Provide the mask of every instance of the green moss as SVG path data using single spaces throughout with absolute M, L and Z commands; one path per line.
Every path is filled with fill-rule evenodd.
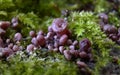
M 105 40 L 106 36 L 101 30 L 97 22 L 98 22 L 98 20 L 97 16 L 95 16 L 93 12 L 87 12 L 81 11 L 83 12 L 72 12 L 70 17 L 69 18 L 69 22 L 70 26 L 69 26 L 71 30 L 72 30 L 75 35 L 77 35 L 77 37 L 80 41 L 82 38 L 89 38 L 91 40 L 103 39 L 104 38 Z
M 8 38 L 13 39 L 14 34 L 17 32 L 21 32 L 24 38 L 28 39 L 27 40 L 20 43 L 23 47 L 25 47 L 29 44 L 31 39 L 29 36 L 29 31 L 34 29 L 37 33 L 39 30 L 43 30 L 46 34 L 47 30 L 47 28 L 52 22 L 53 18 L 55 18 L 60 16 L 61 10 L 66 9 L 68 9 L 72 11 L 77 10 L 78 10 L 82 12 L 72 12 L 68 18 L 69 26 L 70 30 L 71 30 L 73 35 L 72 35 L 74 39 L 80 40 L 84 38 L 89 38 L 92 43 L 93 52 L 92 50 L 94 60 L 96 61 L 94 69 L 92 69 L 92 71 L 94 75 L 98 75 L 100 74 L 100 70 L 101 68 L 106 66 L 107 63 L 111 62 L 111 56 L 110 58 L 109 53 L 111 50 L 111 46 L 115 46 L 114 42 L 107 38 L 105 34 L 101 31 L 99 26 L 98 21 L 99 20 L 96 14 L 103 12 L 107 12 L 113 8 L 112 4 L 110 3 L 106 0 L 95 0 L 97 1 L 89 0 L 63 0 L 65 1 L 57 0 L 0 0 L 0 20 L 6 20 L 11 21 L 12 18 L 17 16 L 19 18 L 21 27 L 17 30 L 13 30 L 12 28 L 9 28 L 6 32 L 5 38 Z M 45 51 L 47 50 L 39 50 L 35 51 L 32 55 L 28 56 L 23 49 L 23 52 L 19 52 L 7 61 L 0 60 L 0 74 L 7 75 L 56 75 L 77 75 L 78 68 L 77 68 L 75 63 L 73 62 L 69 62 L 64 59 L 64 56 L 58 53 L 50 53 Z M 117 17 L 119 13 L 109 13 L 109 22 L 117 27 L 120 27 L 119 17 Z M 81 10 L 88 10 L 93 11 L 94 9 L 94 12 L 81 11 Z
M 31 55 L 28 57 L 25 53 L 20 51 L 21 52 L 16 52 L 18 53 L 10 58 L 9 57 L 9 61 L 0 61 L 0 65 L 3 65 L 1 66 L 0 67 L 0 74 L 7 75 L 68 75 L 73 74 L 71 75 L 76 75 L 77 71 L 77 68 L 74 62 L 68 62 L 65 60 L 63 55 L 55 53 L 50 53 L 46 52 L 43 50 L 44 51 L 39 51 L 35 52 Z M 35 54 L 38 53 L 39 53 L 39 55 Z
M 95 1 L 94 2 L 95 7 L 94 11 L 98 13 L 102 12 L 106 12 L 110 10 L 111 8 L 111 4 L 106 0 L 97 0 Z
M 120 20 L 119 22 L 120 19 L 117 14 L 118 13 L 109 13 L 108 15 L 109 19 L 109 23 L 114 25 L 115 27 L 119 28 L 120 26 Z
M 87 12 L 81 11 L 83 12 L 72 12 L 69 18 L 69 26 L 73 33 L 73 34 L 77 36 L 76 40 L 77 39 L 80 40 L 84 38 L 86 38 L 90 39 L 91 43 L 92 41 L 93 55 L 94 59 L 97 61 L 94 69 L 93 72 L 95 75 L 99 75 L 99 71 L 101 68 L 102 67 L 106 65 L 110 60 L 109 52 L 110 50 L 110 46 L 115 44 L 111 41 L 111 40 L 107 38 L 105 34 L 101 31 L 100 26 L 98 24 L 98 19 L 96 15 L 95 16 L 93 12 Z

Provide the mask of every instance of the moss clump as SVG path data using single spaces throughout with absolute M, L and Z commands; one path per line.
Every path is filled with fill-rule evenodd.
M 110 50 L 110 46 L 115 44 L 109 39 L 108 39 L 104 33 L 105 32 L 102 32 L 99 25 L 98 24 L 98 19 L 96 14 L 95 16 L 93 12 L 87 12 L 81 11 L 83 12 L 72 12 L 69 18 L 69 26 L 72 31 L 77 37 L 78 40 L 81 40 L 83 38 L 89 38 L 92 43 L 93 53 L 94 59 L 97 61 L 93 72 L 95 75 L 99 75 L 99 71 L 101 67 L 105 66 L 110 60 L 109 52 Z
M 117 14 L 118 13 L 109 13 L 108 15 L 109 19 L 109 23 L 113 24 L 115 27 L 119 28 L 120 26 L 120 20 L 119 22 L 120 19 Z
M 101 68 L 106 66 L 110 61 L 111 63 L 111 56 L 109 55 L 109 51 L 110 53 L 112 48 L 111 46 L 115 46 L 114 42 L 107 38 L 105 34 L 101 31 L 98 22 L 99 18 L 98 20 L 97 14 L 104 12 L 108 14 L 109 18 L 109 23 L 115 25 L 116 27 L 120 27 L 119 16 L 120 11 L 120 7 L 119 0 L 95 0 L 97 1 L 89 0 L 63 0 L 65 1 L 57 0 L 0 0 L 0 20 L 6 20 L 10 21 L 13 17 L 18 17 L 20 22 L 21 28 L 18 30 L 14 30 L 10 28 L 6 31 L 5 39 L 8 38 L 13 39 L 14 33 L 18 32 L 22 33 L 23 37 L 27 39 L 27 40 L 21 42 L 20 44 L 24 47 L 25 47 L 29 44 L 31 39 L 28 35 L 30 30 L 35 30 L 36 32 L 40 30 L 41 29 L 45 32 L 47 32 L 47 26 L 49 26 L 54 18 L 56 17 L 60 17 L 61 10 L 66 9 L 73 11 L 68 18 L 69 23 L 69 27 L 73 34 L 73 39 L 81 40 L 81 39 L 85 38 L 89 38 L 92 43 L 93 52 L 93 57 L 95 61 L 95 66 L 92 70 L 93 74 L 95 75 L 99 75 L 100 73 Z M 77 75 L 78 70 L 74 62 L 70 62 L 66 61 L 62 55 L 57 53 L 49 53 L 41 51 L 35 52 L 31 55 L 29 56 L 23 51 L 24 52 L 19 52 L 7 61 L 1 60 L 0 61 L 0 74 L 7 75 L 22 75 L 20 74 L 27 75 L 32 75 L 30 74 L 37 75 L 71 75 Z M 120 60 L 118 60 L 119 62 L 120 64 Z M 114 1 L 112 2 L 109 1 Z M 78 12 L 75 11 L 77 10 Z M 87 11 L 92 11 L 90 12 Z
M 10 74 L 8 75 L 32 75 L 30 74 L 35 75 L 70 75 L 68 74 L 76 75 L 77 73 L 77 68 L 74 62 L 67 62 L 64 58 L 64 56 L 60 54 L 52 53 L 45 52 L 45 50 L 41 51 L 43 50 L 39 51 L 41 50 L 38 51 L 33 53 L 32 55 L 28 56 L 23 52 L 19 51 L 21 52 L 16 52 L 18 53 L 7 60 L 9 61 L 0 61 L 0 65 L 3 65 L 1 66 L 0 67 L 0 74 L 6 75 Z M 38 54 L 40 55 L 37 55 Z

